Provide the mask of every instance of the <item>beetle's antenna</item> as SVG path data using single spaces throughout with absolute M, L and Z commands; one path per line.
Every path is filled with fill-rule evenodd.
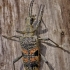
M 29 16 L 32 16 L 32 9 L 34 0 L 32 0 L 30 4 L 29 11 Z
M 42 20 L 44 9 L 45 5 L 42 5 L 41 3 L 39 10 L 36 20 L 33 24 L 32 26 L 33 26 L 36 31 L 39 26 Z
M 0 36 L 2 33 L 1 23 L 1 19 L 0 22 Z
M 42 5 L 41 3 L 40 7 L 37 17 L 38 24 L 37 22 L 36 29 L 39 25 L 39 22 L 40 24 L 43 16 L 43 14 L 45 5 Z

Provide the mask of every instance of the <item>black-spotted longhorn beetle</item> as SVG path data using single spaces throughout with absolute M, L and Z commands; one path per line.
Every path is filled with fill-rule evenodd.
M 56 47 L 60 48 L 65 51 L 69 53 L 70 53 L 70 52 L 69 52 L 66 50 L 60 47 L 59 46 L 59 45 L 55 43 L 55 42 L 48 38 L 44 39 L 43 38 L 39 38 L 36 34 L 36 32 L 38 28 L 41 23 L 42 22 L 43 22 L 42 16 L 43 16 L 44 9 L 44 5 L 41 4 L 39 9 L 37 17 L 34 15 L 32 15 L 32 8 L 34 0 L 32 0 L 30 4 L 29 11 L 29 15 L 26 19 L 25 21 L 26 25 L 26 30 L 24 31 L 19 31 L 17 30 L 16 32 L 24 35 L 22 36 L 18 36 L 16 35 L 11 37 L 5 36 L 3 34 L 3 37 L 10 40 L 19 42 L 21 46 L 22 50 L 22 54 L 17 58 L 13 61 L 13 62 L 14 70 L 15 70 L 15 64 L 14 63 L 18 61 L 19 59 L 23 58 L 23 60 L 24 66 L 26 70 L 39 70 L 40 62 L 40 55 L 44 61 L 48 66 L 50 70 L 54 70 L 54 69 L 42 54 L 41 55 L 39 49 L 40 51 L 39 47 L 40 49 L 40 42 L 50 41 L 54 43 L 56 46 Z M 22 70 L 22 66 L 21 69 L 19 70 Z M 16 40 L 17 37 L 18 40 Z

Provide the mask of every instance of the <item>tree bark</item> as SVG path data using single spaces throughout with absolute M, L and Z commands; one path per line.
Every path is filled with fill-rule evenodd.
M 25 18 L 27 17 L 29 12 L 28 13 L 29 5 L 31 0 L 0 0 L 0 70 L 13 70 L 13 65 L 12 63 L 14 59 L 21 55 L 21 47 L 19 43 L 8 40 L 2 37 L 2 35 L 10 36 L 15 35 L 17 35 L 16 30 L 24 30 L 25 28 Z M 37 14 L 40 4 L 44 4 L 45 6 L 44 12 L 43 16 L 44 24 L 41 23 L 41 25 L 38 30 L 41 33 L 40 36 L 41 37 L 49 38 L 55 42 L 62 48 L 66 49 L 66 50 L 70 51 L 70 22 L 69 24 L 70 20 L 70 1 L 68 0 L 35 0 L 33 8 L 33 14 Z M 68 52 L 61 50 L 62 49 L 56 47 L 52 45 L 47 45 L 52 42 L 50 42 L 51 41 L 47 42 L 48 43 L 42 45 L 41 43 L 41 52 L 46 58 L 50 63 L 54 69 L 55 70 L 70 70 L 70 54 Z M 40 69 L 43 70 L 50 70 L 48 66 L 44 63 L 42 62 L 44 61 L 39 62 L 41 63 Z M 21 60 L 19 60 L 16 64 L 15 62 L 16 68 L 16 70 L 20 70 L 21 64 L 23 63 L 21 58 Z M 46 34 L 44 31 L 42 32 L 41 30 L 44 30 L 46 28 Z M 46 27 L 45 26 L 46 24 Z

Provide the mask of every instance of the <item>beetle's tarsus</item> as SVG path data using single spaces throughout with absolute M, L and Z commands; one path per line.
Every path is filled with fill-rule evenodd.
M 15 64 L 18 60 L 22 58 L 22 54 L 21 56 L 17 58 L 13 61 L 13 65 L 14 69 L 15 70 Z

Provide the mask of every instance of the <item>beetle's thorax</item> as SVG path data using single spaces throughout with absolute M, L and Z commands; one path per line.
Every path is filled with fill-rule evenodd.
M 33 21 L 31 21 L 31 17 L 27 17 L 25 20 L 26 25 L 25 30 L 26 34 L 25 32 L 24 36 L 33 36 L 34 34 L 34 29 L 32 25 Z M 34 20 L 34 19 L 33 18 L 33 20 Z

